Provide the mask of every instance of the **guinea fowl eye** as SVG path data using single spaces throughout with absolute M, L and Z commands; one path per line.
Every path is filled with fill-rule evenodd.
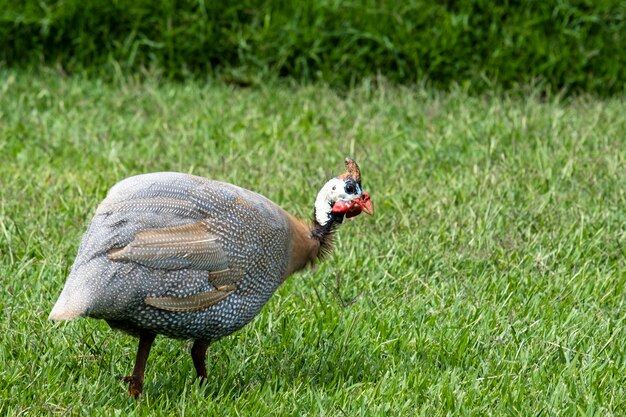
M 354 194 L 356 191 L 355 185 L 352 183 L 347 183 L 345 187 L 345 191 L 349 194 Z

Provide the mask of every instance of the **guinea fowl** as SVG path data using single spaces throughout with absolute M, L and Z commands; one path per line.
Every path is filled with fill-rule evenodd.
M 142 391 L 146 361 L 156 334 L 183 339 L 194 339 L 191 355 L 199 379 L 206 379 L 205 356 L 209 344 L 241 328 L 251 321 L 284 280 L 330 250 L 334 229 L 345 219 L 362 213 L 373 214 L 373 206 L 368 193 L 362 190 L 360 171 L 355 161 L 345 158 L 346 173 L 328 181 L 316 197 L 312 227 L 292 216 L 263 196 L 237 186 L 187 174 L 166 172 L 140 175 L 125 179 L 113 187 L 98 208 L 82 240 L 77 256 L 65 285 L 49 316 L 52 320 L 69 320 L 81 315 L 106 320 L 111 327 L 139 337 L 139 345 L 133 375 L 124 378 L 129 384 L 129 394 L 138 397 Z

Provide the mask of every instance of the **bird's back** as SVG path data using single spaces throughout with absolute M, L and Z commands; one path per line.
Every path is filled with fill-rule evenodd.
M 291 226 L 283 210 L 263 196 L 230 184 L 179 173 L 155 173 L 131 177 L 115 185 L 98 208 L 82 240 L 78 254 L 62 293 L 51 314 L 51 318 L 68 319 L 82 315 L 105 319 L 114 325 L 129 330 L 148 329 L 174 337 L 217 340 L 248 323 L 281 283 L 286 271 L 291 247 Z M 192 249 L 178 250 L 178 244 L 199 248 L 196 254 Z M 216 288 L 228 289 L 227 295 L 216 297 Z M 192 306 L 185 309 L 183 301 Z M 166 308 L 172 302 L 176 308 Z

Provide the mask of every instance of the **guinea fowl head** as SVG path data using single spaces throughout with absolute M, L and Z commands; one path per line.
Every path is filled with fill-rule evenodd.
M 344 217 L 348 218 L 356 216 L 363 212 L 370 215 L 374 214 L 374 208 L 369 194 L 362 189 L 360 169 L 356 162 L 350 158 L 345 158 L 345 165 L 346 169 L 344 173 L 328 181 L 322 188 L 318 194 L 315 201 L 314 216 L 314 226 L 312 230 L 312 236 L 322 242 L 322 249 L 329 244 L 326 237 L 330 235 L 336 225 L 343 222 Z

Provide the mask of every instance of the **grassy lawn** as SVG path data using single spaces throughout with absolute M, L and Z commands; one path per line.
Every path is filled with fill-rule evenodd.
M 126 80 L 113 85 L 85 79 L 4 71 L 0 72 L 0 322 L 0 415 L 103 415 L 110 416 L 187 415 L 433 416 L 454 415 L 626 415 L 626 117 L 624 100 L 519 98 L 481 96 L 367 85 L 341 95 L 323 87 L 272 86 L 243 89 L 208 83 L 164 84 Z M 315 269 L 293 276 L 276 294 L 251 325 L 210 347 L 207 362 L 209 384 L 198 386 L 187 342 L 158 337 L 148 363 L 144 393 L 138 402 L 127 397 L 121 378 L 132 371 L 137 340 L 109 329 L 105 322 L 83 319 L 55 325 L 46 318 L 65 280 L 87 222 L 109 187 L 127 176 L 145 172 L 175 170 L 228 181 L 262 193 L 294 214 L 309 218 L 317 190 L 341 169 L 344 156 L 353 155 L 361 165 L 364 186 L 371 194 L 378 213 L 346 222 L 339 231 L 335 253 Z

